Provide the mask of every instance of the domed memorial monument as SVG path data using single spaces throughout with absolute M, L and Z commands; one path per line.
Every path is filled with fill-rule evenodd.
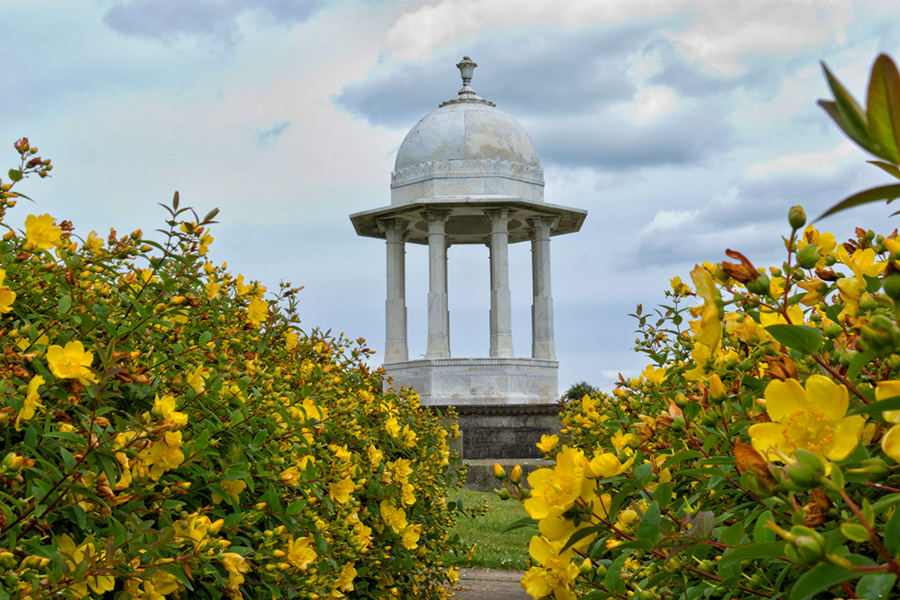
M 398 151 L 391 182 L 391 205 L 350 215 L 358 235 L 386 239 L 387 257 L 386 347 L 383 366 L 396 387 L 407 385 L 419 393 L 423 406 L 455 406 L 460 413 L 464 458 L 533 455 L 534 435 L 552 430 L 557 413 L 558 373 L 553 334 L 553 309 L 550 280 L 550 237 L 579 231 L 587 212 L 546 203 L 543 198 L 544 178 L 538 154 L 528 134 L 519 123 L 476 94 L 469 84 L 476 64 L 465 56 L 458 65 L 464 84 L 457 97 L 443 103 L 409 130 Z M 450 354 L 447 272 L 448 248 L 454 244 L 486 244 L 490 259 L 490 340 L 488 357 L 458 358 Z M 531 240 L 533 273 L 532 350 L 530 359 L 513 355 L 508 259 L 508 244 Z M 428 331 L 426 358 L 408 360 L 405 260 L 405 243 L 427 245 L 429 254 Z

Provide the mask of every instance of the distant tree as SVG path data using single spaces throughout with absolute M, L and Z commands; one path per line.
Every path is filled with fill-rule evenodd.
M 586 395 L 590 396 L 599 391 L 599 388 L 591 385 L 587 382 L 582 380 L 572 385 L 566 392 L 563 399 L 570 400 L 580 400 Z

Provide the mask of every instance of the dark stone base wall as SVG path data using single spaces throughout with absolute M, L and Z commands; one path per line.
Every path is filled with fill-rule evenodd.
M 454 407 L 458 415 L 458 424 L 461 434 L 461 440 L 457 440 L 457 448 L 463 460 L 492 459 L 541 459 L 542 454 L 535 445 L 540 440 L 542 435 L 558 434 L 561 427 L 559 416 L 560 408 L 559 404 L 499 404 L 497 405 L 458 405 Z M 430 408 L 445 413 L 448 406 L 431 406 Z

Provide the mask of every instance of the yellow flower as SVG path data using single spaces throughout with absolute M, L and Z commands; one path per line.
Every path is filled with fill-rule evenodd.
M 153 412 L 161 416 L 166 421 L 171 421 L 178 425 L 185 425 L 188 420 L 188 415 L 175 410 L 176 400 L 172 395 L 165 395 L 161 398 L 156 394 Z
M 91 231 L 85 241 L 85 247 L 89 248 L 94 255 L 99 255 L 104 244 L 103 238 L 98 237 L 96 231 Z
M 249 293 L 252 287 L 247 285 L 243 284 L 244 278 L 242 274 L 238 276 L 236 282 L 235 280 L 236 289 L 238 296 L 243 296 Z
M 222 285 L 214 281 L 209 281 L 205 287 L 206 294 L 212 299 L 218 298 Z
M 357 575 L 357 571 L 354 566 L 354 563 L 350 563 L 344 566 L 339 576 L 334 585 L 334 589 L 341 591 L 353 591 L 354 589 L 353 581 Z
M 77 379 L 86 386 L 90 381 L 96 381 L 96 378 L 89 368 L 93 360 L 93 352 L 84 350 L 83 344 L 79 341 L 69 341 L 64 348 L 58 345 L 51 345 L 47 351 L 47 359 L 52 373 L 57 377 L 64 379 Z
M 718 348 L 721 341 L 723 312 L 720 306 L 722 301 L 710 272 L 698 265 L 690 273 L 697 289 L 697 293 L 704 301 L 703 305 L 690 309 L 692 316 L 701 316 L 696 341 L 709 347 L 711 352 L 715 352 Z
M 864 418 L 859 415 L 846 416 L 849 400 L 846 388 L 821 375 L 811 375 L 806 382 L 805 389 L 796 379 L 770 381 L 765 391 L 766 411 L 773 422 L 753 424 L 749 429 L 753 447 L 771 460 L 783 460 L 783 456 L 790 456 L 798 449 L 802 448 L 831 460 L 840 460 L 847 457 L 857 446 L 864 424 Z
M 420 537 L 421 529 L 421 525 L 408 525 L 401 533 L 401 542 L 405 549 L 410 550 L 417 548 Z
M 383 500 L 380 504 L 380 513 L 384 521 L 393 531 L 399 535 L 407 526 L 405 512 L 403 509 L 392 506 L 388 500 Z
M 884 418 L 889 422 L 894 424 L 882 438 L 881 443 L 882 448 L 886 455 L 900 463 L 900 410 L 883 411 Z M 876 391 L 876 401 L 880 401 L 900 396 L 900 381 L 882 381 L 877 384 Z
M 228 586 L 230 590 L 239 595 L 241 593 L 237 590 L 237 586 L 244 582 L 244 574 L 250 571 L 250 566 L 242 556 L 236 553 L 230 552 L 222 554 L 219 560 L 225 568 L 229 575 L 229 582 Z
M 311 541 L 309 537 L 303 536 L 298 538 L 289 540 L 287 550 L 286 560 L 295 567 L 302 570 L 306 569 L 317 558 L 317 554 L 314 548 L 310 544 Z
M 669 280 L 673 292 L 675 296 L 681 297 L 686 296 L 690 293 L 690 289 L 687 285 L 683 283 L 680 277 L 677 276 Z
M 15 429 L 19 432 L 21 421 L 32 419 L 37 408 L 43 408 L 38 391 L 38 388 L 46 382 L 41 375 L 34 375 L 29 383 L 23 407 L 18 413 L 15 424 Z
M 6 271 L 0 267 L 0 314 L 4 314 L 10 312 L 12 309 L 12 304 L 15 300 L 17 295 L 8 286 L 2 285 L 6 276 Z
M 55 226 L 53 222 L 53 218 L 50 214 L 45 214 L 40 216 L 30 215 L 25 219 L 26 235 L 27 241 L 33 243 L 38 247 L 44 249 L 50 249 L 56 246 L 60 245 L 62 231 L 61 227 Z
M 247 312 L 247 319 L 255 326 L 259 326 L 261 322 L 265 321 L 268 316 L 268 304 L 266 301 L 258 299 L 252 299 Z
M 85 540 L 81 545 L 76 547 L 75 543 L 69 535 L 61 535 L 56 538 L 56 544 L 63 559 L 66 563 L 70 572 L 75 572 L 78 566 L 85 561 L 92 560 L 92 565 L 105 560 L 105 552 L 96 552 L 93 543 Z M 81 578 L 76 578 L 74 583 L 68 588 L 77 599 L 88 595 L 88 587 L 95 594 L 101 596 L 115 587 L 115 579 L 111 576 L 95 576 L 84 578 L 83 574 Z
M 541 441 L 535 445 L 544 453 L 548 453 L 554 449 L 557 445 L 559 440 L 558 436 L 554 434 L 554 435 L 541 435 Z
M 284 337 L 285 343 L 285 348 L 289 351 L 293 350 L 298 344 L 299 335 L 295 332 L 287 332 Z
M 232 501 L 239 502 L 240 495 L 248 485 L 242 480 L 223 480 L 221 483 L 221 487 Z M 214 494 L 213 495 L 213 502 L 219 503 L 215 500 L 221 501 L 221 498 Z
M 589 483 L 584 474 L 584 456 L 581 451 L 565 446 L 557 456 L 556 466 L 552 469 L 544 468 L 536 470 L 528 476 L 528 482 L 532 489 L 532 496 L 523 502 L 525 509 L 533 519 L 542 519 L 550 515 L 558 515 L 571 507 L 582 493 L 583 489 Z
M 596 478 L 602 478 L 611 477 L 617 475 L 630 465 L 631 460 L 624 466 L 613 453 L 596 451 L 592 459 L 589 461 L 585 458 L 585 468 L 584 473 L 585 477 Z
M 649 365 L 643 370 L 642 374 L 649 383 L 660 384 L 666 379 L 666 370 L 663 368 L 658 368 L 653 365 Z
M 150 475 L 153 480 L 157 480 L 167 471 L 178 467 L 184 460 L 184 455 L 181 450 L 182 440 L 182 431 L 166 431 L 160 440 L 156 441 L 147 449 L 142 452 L 140 456 L 145 465 L 150 467 Z
M 537 600 L 552 595 L 557 600 L 571 600 L 575 598 L 573 590 L 575 580 L 579 573 L 578 566 L 567 559 L 560 557 L 554 544 L 542 536 L 534 536 L 529 545 L 529 554 L 542 568 L 534 567 L 527 572 L 522 580 L 522 587 Z
M 205 388 L 205 378 L 208 372 L 203 368 L 203 364 L 199 366 L 187 376 L 187 384 L 193 389 L 196 394 L 200 394 L 204 392 Z
M 344 477 L 341 481 L 330 484 L 329 491 L 329 496 L 332 500 L 341 504 L 345 504 L 350 501 L 352 492 L 355 490 L 355 484 L 350 477 Z

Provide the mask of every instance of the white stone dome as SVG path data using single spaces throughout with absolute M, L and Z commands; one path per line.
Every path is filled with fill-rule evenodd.
M 398 150 L 394 170 L 397 171 L 423 163 L 452 160 L 479 159 L 511 162 L 541 169 L 540 161 L 533 143 L 524 128 L 514 119 L 489 103 L 473 101 L 447 103 L 424 117 L 409 131 Z
M 467 56 L 458 64 L 463 78 L 463 87 L 456 98 L 442 103 L 439 108 L 422 118 L 408 133 L 399 147 L 392 176 L 392 204 L 402 204 L 428 197 L 467 196 L 508 196 L 543 201 L 543 173 L 536 148 L 524 128 L 514 119 L 495 107 L 493 103 L 479 97 L 469 85 L 475 65 Z

